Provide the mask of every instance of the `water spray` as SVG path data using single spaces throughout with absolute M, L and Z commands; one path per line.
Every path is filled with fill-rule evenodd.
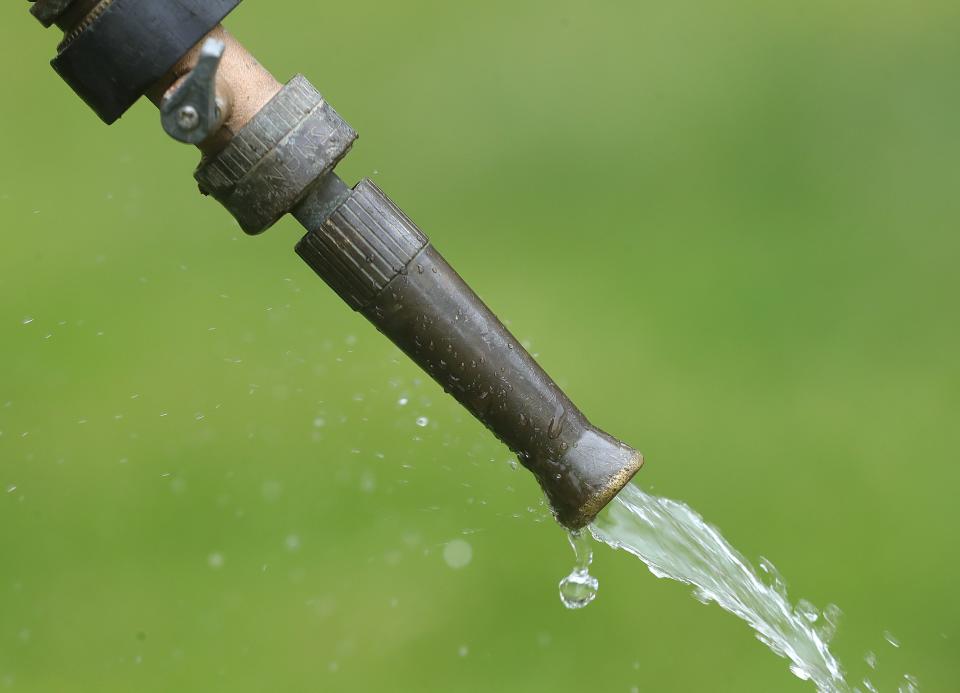
M 198 146 L 203 157 L 194 175 L 202 192 L 223 204 L 247 234 L 258 235 L 290 213 L 308 230 L 295 251 L 352 309 L 361 313 L 513 451 L 539 481 L 559 522 L 574 531 L 590 523 L 643 465 L 640 453 L 593 426 L 438 252 L 426 236 L 372 181 L 366 179 L 351 188 L 335 174 L 336 165 L 348 154 L 358 135 L 304 77 L 298 75 L 283 86 L 220 24 L 241 0 L 34 0 L 30 12 L 47 27 L 57 25 L 65 34 L 51 65 L 104 122 L 111 125 L 144 95 L 159 107 L 163 130 L 176 141 Z

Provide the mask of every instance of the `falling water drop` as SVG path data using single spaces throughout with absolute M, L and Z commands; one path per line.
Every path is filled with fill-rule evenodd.
M 570 574 L 563 578 L 559 584 L 559 590 L 562 603 L 569 609 L 579 609 L 585 607 L 595 599 L 597 594 L 599 585 L 598 580 L 589 573 L 589 568 L 592 562 L 592 548 L 590 544 L 590 536 L 586 533 L 577 531 L 569 533 L 569 541 L 574 551 L 576 558 L 575 566 Z
M 420 427 L 425 427 L 429 424 L 429 420 L 426 416 L 421 416 L 416 419 L 416 425 Z

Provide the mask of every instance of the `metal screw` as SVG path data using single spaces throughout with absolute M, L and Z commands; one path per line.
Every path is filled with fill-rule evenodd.
M 178 110 L 177 115 L 177 125 L 183 130 L 188 132 L 196 129 L 200 123 L 200 117 L 196 108 L 191 105 L 185 105 Z

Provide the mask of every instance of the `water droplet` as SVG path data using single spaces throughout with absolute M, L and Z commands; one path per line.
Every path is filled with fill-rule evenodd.
M 835 636 L 840 620 L 842 616 L 842 612 L 838 606 L 834 604 L 829 604 L 823 609 L 822 616 L 822 620 L 818 625 L 816 629 L 819 636 L 826 644 L 829 644 Z
M 561 408 L 559 415 L 550 419 L 547 430 L 548 437 L 553 440 L 557 439 L 562 433 L 565 423 L 565 418 L 566 414 Z
M 472 547 L 467 541 L 460 539 L 456 539 L 449 542 L 444 546 L 443 553 L 444 560 L 449 567 L 456 570 L 461 569 L 469 565 L 472 560 L 473 552 Z
M 223 567 L 225 560 L 223 555 L 218 552 L 214 552 L 209 555 L 207 559 L 208 566 L 213 569 L 217 570 Z
M 889 631 L 885 631 L 883 634 L 884 639 L 892 646 L 895 648 L 900 648 L 901 644 L 898 638 Z
M 326 425 L 326 421 L 325 419 L 321 417 L 316 417 L 313 422 L 313 426 L 316 428 L 321 428 L 325 426 Z
M 873 651 L 869 651 L 864 655 L 864 660 L 870 668 L 875 670 L 877 668 L 878 660 L 877 655 Z
M 917 693 L 920 691 L 918 678 L 911 674 L 904 674 L 904 682 L 898 689 L 898 693 Z
M 458 656 L 460 657 L 464 657 L 468 656 L 469 652 L 469 648 L 465 645 L 461 645 L 458 649 Z
M 511 470 L 516 471 L 518 468 L 518 462 L 516 459 L 512 458 L 507 460 L 507 463 Z
M 294 552 L 298 551 L 301 547 L 301 542 L 300 537 L 296 534 L 290 534 L 285 538 L 284 543 L 285 548 L 290 552 Z
M 360 481 L 360 489 L 365 493 L 371 493 L 375 491 L 376 485 L 376 479 L 374 474 L 368 471 L 367 471 L 362 474 Z
M 589 568 L 592 562 L 592 549 L 589 535 L 582 532 L 570 532 L 568 538 L 570 544 L 574 551 L 576 559 L 575 566 L 571 573 L 562 579 L 559 584 L 560 599 L 567 609 L 579 609 L 587 606 L 596 598 L 599 586 L 598 580 L 589 573 Z
M 24 325 L 28 325 L 34 322 L 34 318 L 32 317 L 26 317 L 22 319 L 22 324 Z
M 796 605 L 795 612 L 811 624 L 816 623 L 819 618 L 819 611 L 812 603 L 804 599 L 800 599 Z
M 416 419 L 416 425 L 422 428 L 425 427 L 429 424 L 429 420 L 426 416 L 421 416 Z
M 715 600 L 714 595 L 709 591 L 701 587 L 695 587 L 692 592 L 692 597 L 702 604 L 708 605 Z
M 593 601 L 597 595 L 599 584 L 597 579 L 584 570 L 575 569 L 560 582 L 559 589 L 562 602 L 569 609 L 579 609 L 585 607 Z
M 10 485 L 6 487 L 6 492 L 8 493 L 12 493 L 16 491 L 18 486 L 14 485 Z
M 261 495 L 266 502 L 276 502 L 282 496 L 283 490 L 283 486 L 281 482 L 277 481 L 265 481 L 261 487 Z
M 780 573 L 771 561 L 761 556 L 758 563 L 765 584 L 773 589 L 782 596 L 786 597 L 786 585 Z
M 406 406 L 409 402 L 409 398 L 405 397 L 401 397 L 398 401 L 398 405 L 401 406 Z

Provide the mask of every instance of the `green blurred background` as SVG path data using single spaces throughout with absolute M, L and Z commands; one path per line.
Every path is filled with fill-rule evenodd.
M 794 596 L 838 604 L 846 612 L 836 646 L 849 669 L 862 673 L 864 652 L 878 653 L 881 691 L 909 670 L 930 691 L 960 691 L 960 559 L 956 556 L 960 377 L 958 196 L 960 8 L 954 1 L 665 2 L 506 0 L 479 2 L 248 2 L 227 23 L 281 80 L 304 72 L 362 135 L 340 172 L 350 181 L 369 175 L 401 205 L 595 422 L 646 452 L 645 486 L 693 504 L 748 556 L 766 555 L 782 570 Z M 563 610 L 555 586 L 573 563 L 562 531 L 549 519 L 531 476 L 511 469 L 506 451 L 318 280 L 291 252 L 302 231 L 289 218 L 259 239 L 246 238 L 219 205 L 198 195 L 191 177 L 197 154 L 166 139 L 153 106 L 141 102 L 115 127 L 106 129 L 46 66 L 58 38 L 31 20 L 25 2 L 7 2 L 0 15 L 3 150 L 0 185 L 0 688 L 21 691 L 809 691 L 735 619 L 691 599 L 683 586 L 656 580 L 628 555 L 597 549 L 600 599 L 581 613 Z M 470 544 L 471 563 L 451 569 L 443 549 L 456 539 Z M 902 641 L 899 650 L 883 642 L 885 629 Z

